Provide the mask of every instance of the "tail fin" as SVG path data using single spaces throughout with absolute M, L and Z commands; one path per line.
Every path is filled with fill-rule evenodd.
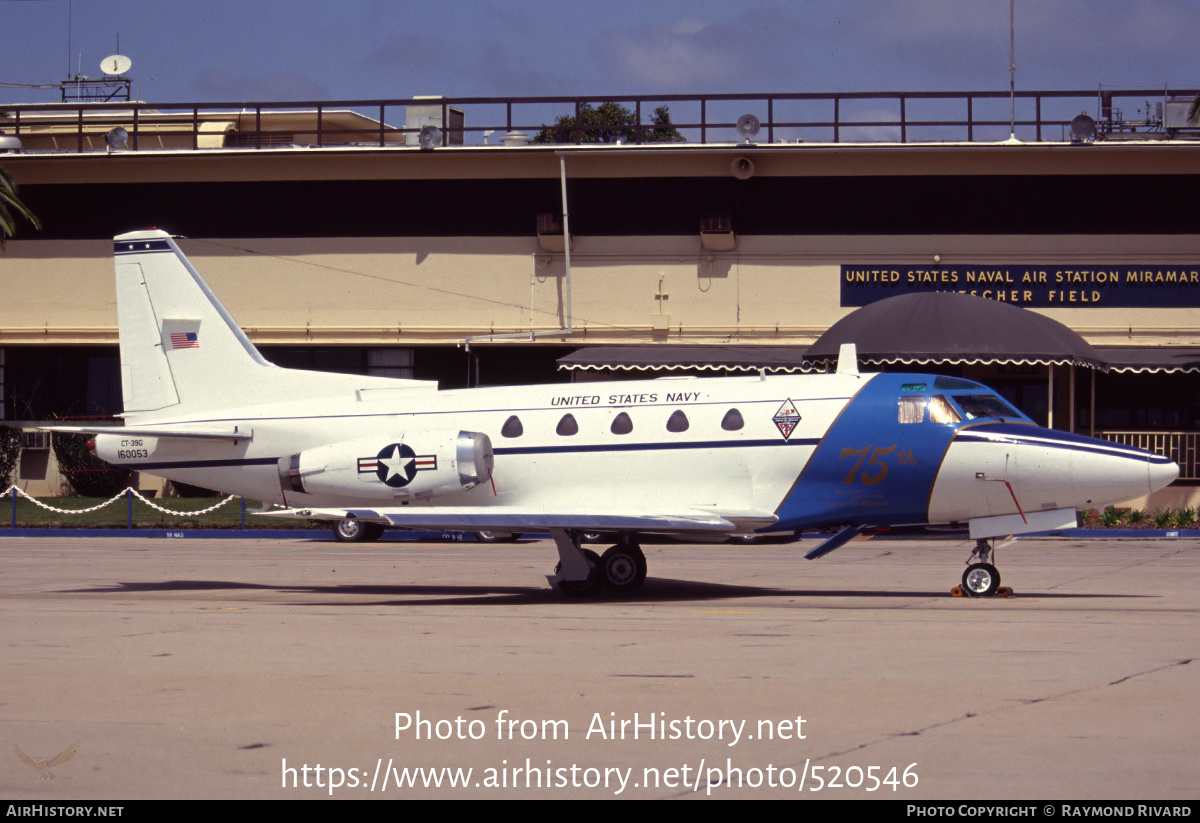
M 127 416 L 166 410 L 174 406 L 218 405 L 206 402 L 207 398 L 221 398 L 222 406 L 244 394 L 264 368 L 271 368 L 205 284 L 168 233 L 152 230 L 124 234 L 114 238 L 114 247 L 124 409 Z
M 426 382 L 281 369 L 266 361 L 204 282 L 170 235 L 156 229 L 119 235 L 114 240 L 122 383 L 126 422 L 260 403 L 284 397 L 329 397 L 362 389 L 430 387 Z

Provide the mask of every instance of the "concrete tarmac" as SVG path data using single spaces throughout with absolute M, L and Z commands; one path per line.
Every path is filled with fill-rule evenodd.
M 999 565 L 1012 598 L 951 598 L 971 545 L 959 539 L 873 539 L 853 543 L 815 562 L 801 559 L 811 545 L 647 545 L 650 575 L 642 591 L 622 600 L 566 601 L 545 583 L 557 556 L 550 540 L 497 545 L 450 543 L 346 545 L 316 541 L 0 538 L 0 730 L 0 795 L 8 799 L 265 798 L 626 798 L 1195 799 L 1200 758 L 1200 541 L 1188 539 L 1029 539 L 999 550 Z M 75 747 L 65 762 L 35 771 L 17 753 L 48 758 Z

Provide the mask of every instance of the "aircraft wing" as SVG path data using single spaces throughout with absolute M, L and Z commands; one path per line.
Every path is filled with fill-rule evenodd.
M 97 425 L 92 427 L 80 426 L 48 426 L 38 427 L 43 431 L 76 434 L 88 434 L 162 438 L 239 440 L 252 440 L 252 432 L 239 432 L 236 427 L 228 430 L 199 430 L 195 429 L 177 430 L 157 428 L 141 428 Z
M 579 510 L 564 512 L 522 510 L 512 507 L 428 507 L 290 509 L 263 513 L 268 515 L 323 520 L 340 520 L 350 517 L 400 528 L 478 531 L 543 531 L 553 529 L 596 531 L 667 533 L 698 531 L 745 531 L 771 524 L 777 520 L 773 514 L 762 512 L 720 512 L 695 509 L 673 513 L 621 512 L 610 510 Z

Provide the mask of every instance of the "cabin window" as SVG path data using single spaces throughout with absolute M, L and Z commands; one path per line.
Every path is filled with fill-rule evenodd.
M 515 438 L 520 437 L 523 433 L 523 425 L 517 416 L 513 415 L 506 420 L 501 430 L 501 436 L 508 438 Z
M 613 434 L 622 435 L 630 433 L 633 427 L 632 421 L 629 415 L 625 412 L 621 412 L 616 416 L 611 425 L 611 431 Z
M 686 415 L 682 410 L 676 410 L 669 418 L 666 425 L 667 430 L 671 432 L 683 432 L 688 430 L 690 424 Z
M 576 420 L 572 414 L 568 413 L 561 418 L 556 428 L 556 433 L 561 436 L 571 436 L 578 433 L 578 425 Z
M 735 408 L 731 408 L 725 415 L 721 423 L 721 429 L 728 431 L 736 431 L 741 430 L 744 426 L 744 420 L 739 410 Z
M 909 396 L 899 398 L 898 417 L 898 422 L 902 424 L 907 424 L 920 423 L 924 418 L 924 413 L 926 398 L 919 396 Z

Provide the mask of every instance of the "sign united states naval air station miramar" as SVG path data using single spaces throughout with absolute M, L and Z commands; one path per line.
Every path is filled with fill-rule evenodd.
M 1028 307 L 1065 308 L 1200 307 L 1200 261 L 1189 265 L 1143 266 L 985 265 L 841 265 L 841 306 L 861 307 L 881 299 L 914 292 L 958 292 Z

